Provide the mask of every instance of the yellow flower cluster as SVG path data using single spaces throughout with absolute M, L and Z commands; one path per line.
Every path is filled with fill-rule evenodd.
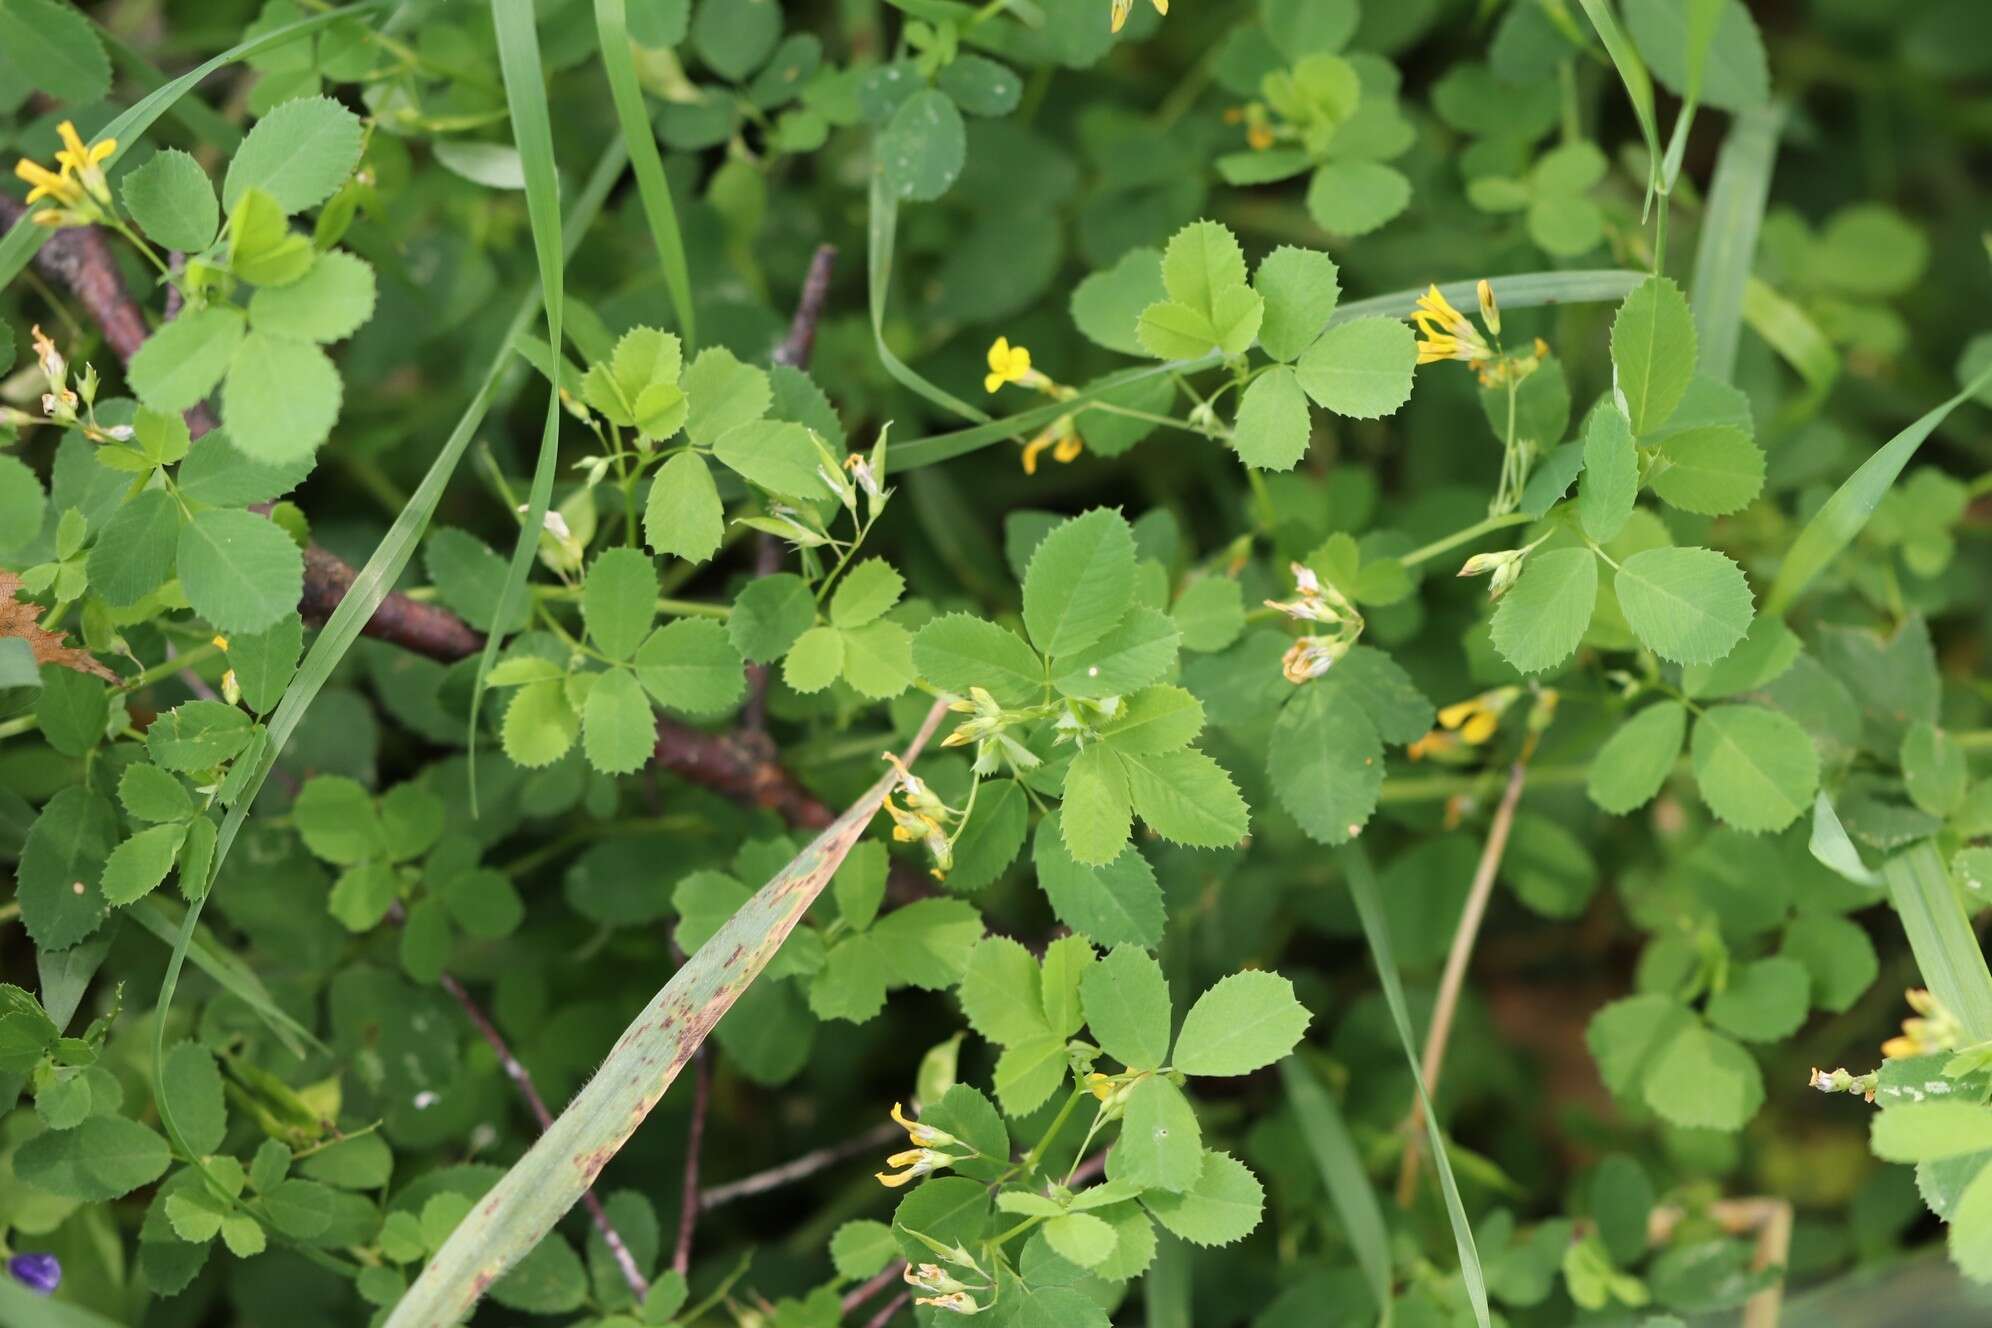
M 1111 0 L 1111 30 L 1116 33 L 1121 31 L 1133 7 L 1133 0 Z M 1150 0 L 1157 13 L 1166 16 L 1168 12 L 1168 0 Z
M 1057 383 L 1035 368 L 1028 348 L 1010 343 L 1006 337 L 998 337 L 988 350 L 986 360 L 985 390 L 992 394 L 1008 383 L 1042 392 L 1056 400 L 1066 400 L 1077 394 L 1072 389 Z M 1083 452 L 1083 440 L 1077 430 L 1074 413 L 1059 416 L 1023 446 L 1021 462 L 1026 473 L 1035 475 L 1039 458 L 1049 449 L 1055 461 L 1068 464 Z
M 101 218 L 100 208 L 109 206 L 111 199 L 102 164 L 117 152 L 117 140 L 105 139 L 89 145 L 83 141 L 72 122 L 64 120 L 57 128 L 64 145 L 56 154 L 58 169 L 53 171 L 25 157 L 16 162 L 15 175 L 31 186 L 27 201 L 30 205 L 49 199 L 59 206 L 37 210 L 31 218 L 38 224 L 53 227 L 87 225 Z

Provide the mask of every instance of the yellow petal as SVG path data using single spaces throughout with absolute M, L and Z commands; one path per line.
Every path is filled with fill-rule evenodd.
M 1444 707 L 1438 713 L 1439 722 L 1445 729 L 1457 729 L 1482 706 L 1479 699 L 1474 698 Z
M 1009 345 L 1006 338 L 999 336 L 992 344 L 987 353 L 987 363 L 993 377 L 1001 375 L 1009 359 Z
M 890 1174 L 883 1172 L 875 1173 L 875 1179 L 885 1186 L 892 1188 L 902 1187 L 918 1176 L 912 1169 L 894 1174 Z
M 1482 744 L 1492 737 L 1498 728 L 1499 716 L 1490 710 L 1484 709 L 1473 716 L 1461 730 L 1461 736 L 1468 744 L 1475 745 Z

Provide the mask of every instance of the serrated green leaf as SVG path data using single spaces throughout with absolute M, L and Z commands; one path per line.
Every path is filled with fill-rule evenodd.
M 1345 322 L 1329 329 L 1301 355 L 1296 366 L 1299 384 L 1317 405 L 1349 418 L 1372 419 L 1392 414 L 1409 399 L 1416 360 L 1415 336 L 1409 326 L 1395 319 L 1372 317 Z
M 1627 622 L 1642 643 L 1664 658 L 1681 664 L 1707 664 L 1724 657 L 1744 638 L 1754 613 L 1750 588 L 1741 570 L 1724 555 L 1705 548 L 1662 547 L 1644 550 L 1625 559 L 1615 575 L 1614 589 Z
M 1025 573 L 1023 591 L 1023 616 L 1031 641 L 1054 661 L 1089 646 L 1120 622 L 1134 598 L 1135 546 L 1131 528 L 1117 510 L 1096 509 L 1057 527 L 1038 544 Z
M 1292 469 L 1306 454 L 1311 438 L 1311 421 L 1307 397 L 1294 370 L 1279 364 L 1253 380 L 1241 399 L 1235 423 L 1228 441 L 1243 463 L 1262 469 L 1280 471 Z
M 1624 299 L 1612 324 L 1611 347 L 1616 393 L 1635 435 L 1644 435 L 1666 423 L 1680 402 L 1694 374 L 1696 359 L 1696 333 L 1686 298 L 1671 279 L 1655 276 L 1643 283 Z
M 1311 1017 L 1295 996 L 1291 982 L 1275 973 L 1253 970 L 1227 976 L 1202 994 L 1184 1019 L 1172 1059 L 1173 1067 L 1188 1075 L 1233 1076 L 1251 1073 L 1288 1055 L 1304 1034 Z
M 242 510 L 212 509 L 196 512 L 178 533 L 176 561 L 181 585 L 193 609 L 222 632 L 256 633 L 269 628 L 297 607 L 303 586 L 303 559 L 299 547 L 283 529 L 263 517 Z
M 638 681 L 660 705 L 689 715 L 702 716 L 723 713 L 739 702 L 745 692 L 745 675 L 742 661 L 725 629 L 709 619 L 681 618 L 653 631 L 634 654 L 633 664 Z
M 1746 832 L 1780 831 L 1810 807 L 1820 774 L 1817 750 L 1803 728 L 1785 714 L 1761 706 L 1732 704 L 1707 709 L 1696 722 L 1692 742 L 1693 766 L 1703 798 L 1723 821 Z
M 1584 445 L 1584 463 L 1579 492 L 1579 514 L 1587 537 L 1598 543 L 1608 543 L 1622 531 L 1632 512 L 1639 486 L 1639 460 L 1625 417 L 1609 404 L 1593 412 L 1589 418 Z
M 1594 757 L 1587 778 L 1587 794 L 1598 807 L 1616 815 L 1625 815 L 1652 800 L 1672 771 L 1686 735 L 1687 709 L 1677 701 L 1664 700 L 1648 706 L 1618 728 Z
M 1173 1022 L 1168 987 L 1158 962 L 1138 947 L 1120 944 L 1087 969 L 1081 981 L 1081 998 L 1088 1030 L 1101 1049 L 1130 1069 L 1142 1070 L 1160 1068 L 1168 1056 Z
M 692 562 L 702 562 L 713 556 L 724 538 L 725 512 L 707 462 L 697 453 L 685 451 L 670 457 L 652 478 L 645 507 L 644 532 L 649 546 L 659 554 L 675 555 Z
M 1597 591 L 1597 559 L 1588 548 L 1554 550 L 1529 556 L 1520 579 L 1499 602 L 1491 622 L 1493 645 L 1509 663 L 1525 673 L 1542 672 L 1563 662 L 1573 653 L 1591 622 Z
M 601 552 L 587 573 L 582 595 L 582 613 L 589 635 L 598 649 L 611 660 L 628 660 L 647 639 L 656 616 L 659 587 L 656 569 L 648 556 L 633 548 L 617 547 Z
M 1246 1165 L 1223 1152 L 1207 1151 L 1194 1184 L 1182 1193 L 1156 1192 L 1144 1196 L 1143 1203 L 1154 1218 L 1172 1233 L 1199 1246 L 1229 1245 L 1247 1236 L 1258 1226 L 1264 1211 L 1264 1188 Z

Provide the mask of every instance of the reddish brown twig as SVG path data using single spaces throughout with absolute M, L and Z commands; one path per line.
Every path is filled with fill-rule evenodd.
M 774 363 L 800 369 L 806 367 L 812 356 L 815 337 L 826 306 L 837 250 L 833 245 L 823 244 L 816 249 L 806 274 L 787 336 L 770 356 Z
M 885 1328 L 900 1311 L 905 1308 L 912 1298 L 912 1292 L 910 1288 L 904 1290 L 884 1307 L 878 1314 L 868 1321 L 867 1328 Z
M 816 1149 L 778 1166 L 733 1181 L 705 1188 L 700 1195 L 700 1209 L 706 1211 L 735 1200 L 765 1193 L 816 1174 L 851 1157 L 875 1151 L 901 1134 L 900 1126 L 887 1122 L 841 1143 Z
M 901 1279 L 908 1265 L 905 1259 L 896 1259 L 880 1272 L 844 1295 L 841 1302 L 841 1311 L 847 1315 L 883 1290 Z
M 673 1269 L 683 1276 L 689 1271 L 692 1243 L 700 1210 L 699 1178 L 702 1141 L 712 1088 L 712 1072 L 709 1048 L 701 1045 L 696 1055 L 694 1093 L 686 1141 L 686 1158 L 681 1189 L 681 1213 L 672 1262 Z
M 467 1018 L 496 1055 L 501 1069 L 514 1085 L 543 1132 L 552 1125 L 552 1117 L 525 1066 L 513 1055 L 503 1037 L 458 980 L 444 973 L 438 982 L 457 1002 Z M 639 1303 L 648 1295 L 649 1285 L 631 1252 L 610 1219 L 596 1194 L 590 1188 L 582 1197 L 597 1230 L 616 1262 L 625 1280 Z
M 1466 971 L 1505 851 L 1527 775 L 1525 760 L 1518 760 L 1512 765 L 1505 791 L 1493 817 L 1448 954 L 1425 1043 L 1421 1067 L 1428 1097 L 1436 1095 L 1452 1024 L 1465 979 Z M 1397 1190 L 1398 1204 L 1408 1207 L 1415 1194 L 1417 1176 L 1422 1157 L 1421 1130 L 1424 1120 L 1421 1102 L 1414 1100 L 1407 1125 Z

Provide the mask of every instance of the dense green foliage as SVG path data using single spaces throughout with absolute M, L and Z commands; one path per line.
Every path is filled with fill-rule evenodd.
M 963 1314 L 1018 1328 L 1679 1324 L 1703 1314 L 1832 1322 L 1846 1279 L 1910 1269 L 1909 1313 L 1992 1278 L 1992 980 L 1974 931 L 1992 875 L 1992 691 L 1986 681 L 1992 378 L 1981 189 L 1992 53 L 1978 0 L 1180 0 L 365 0 L 0 0 L 0 133 L 22 159 L 0 250 L 0 1158 L 0 1326 L 200 1323 L 937 1324 Z

